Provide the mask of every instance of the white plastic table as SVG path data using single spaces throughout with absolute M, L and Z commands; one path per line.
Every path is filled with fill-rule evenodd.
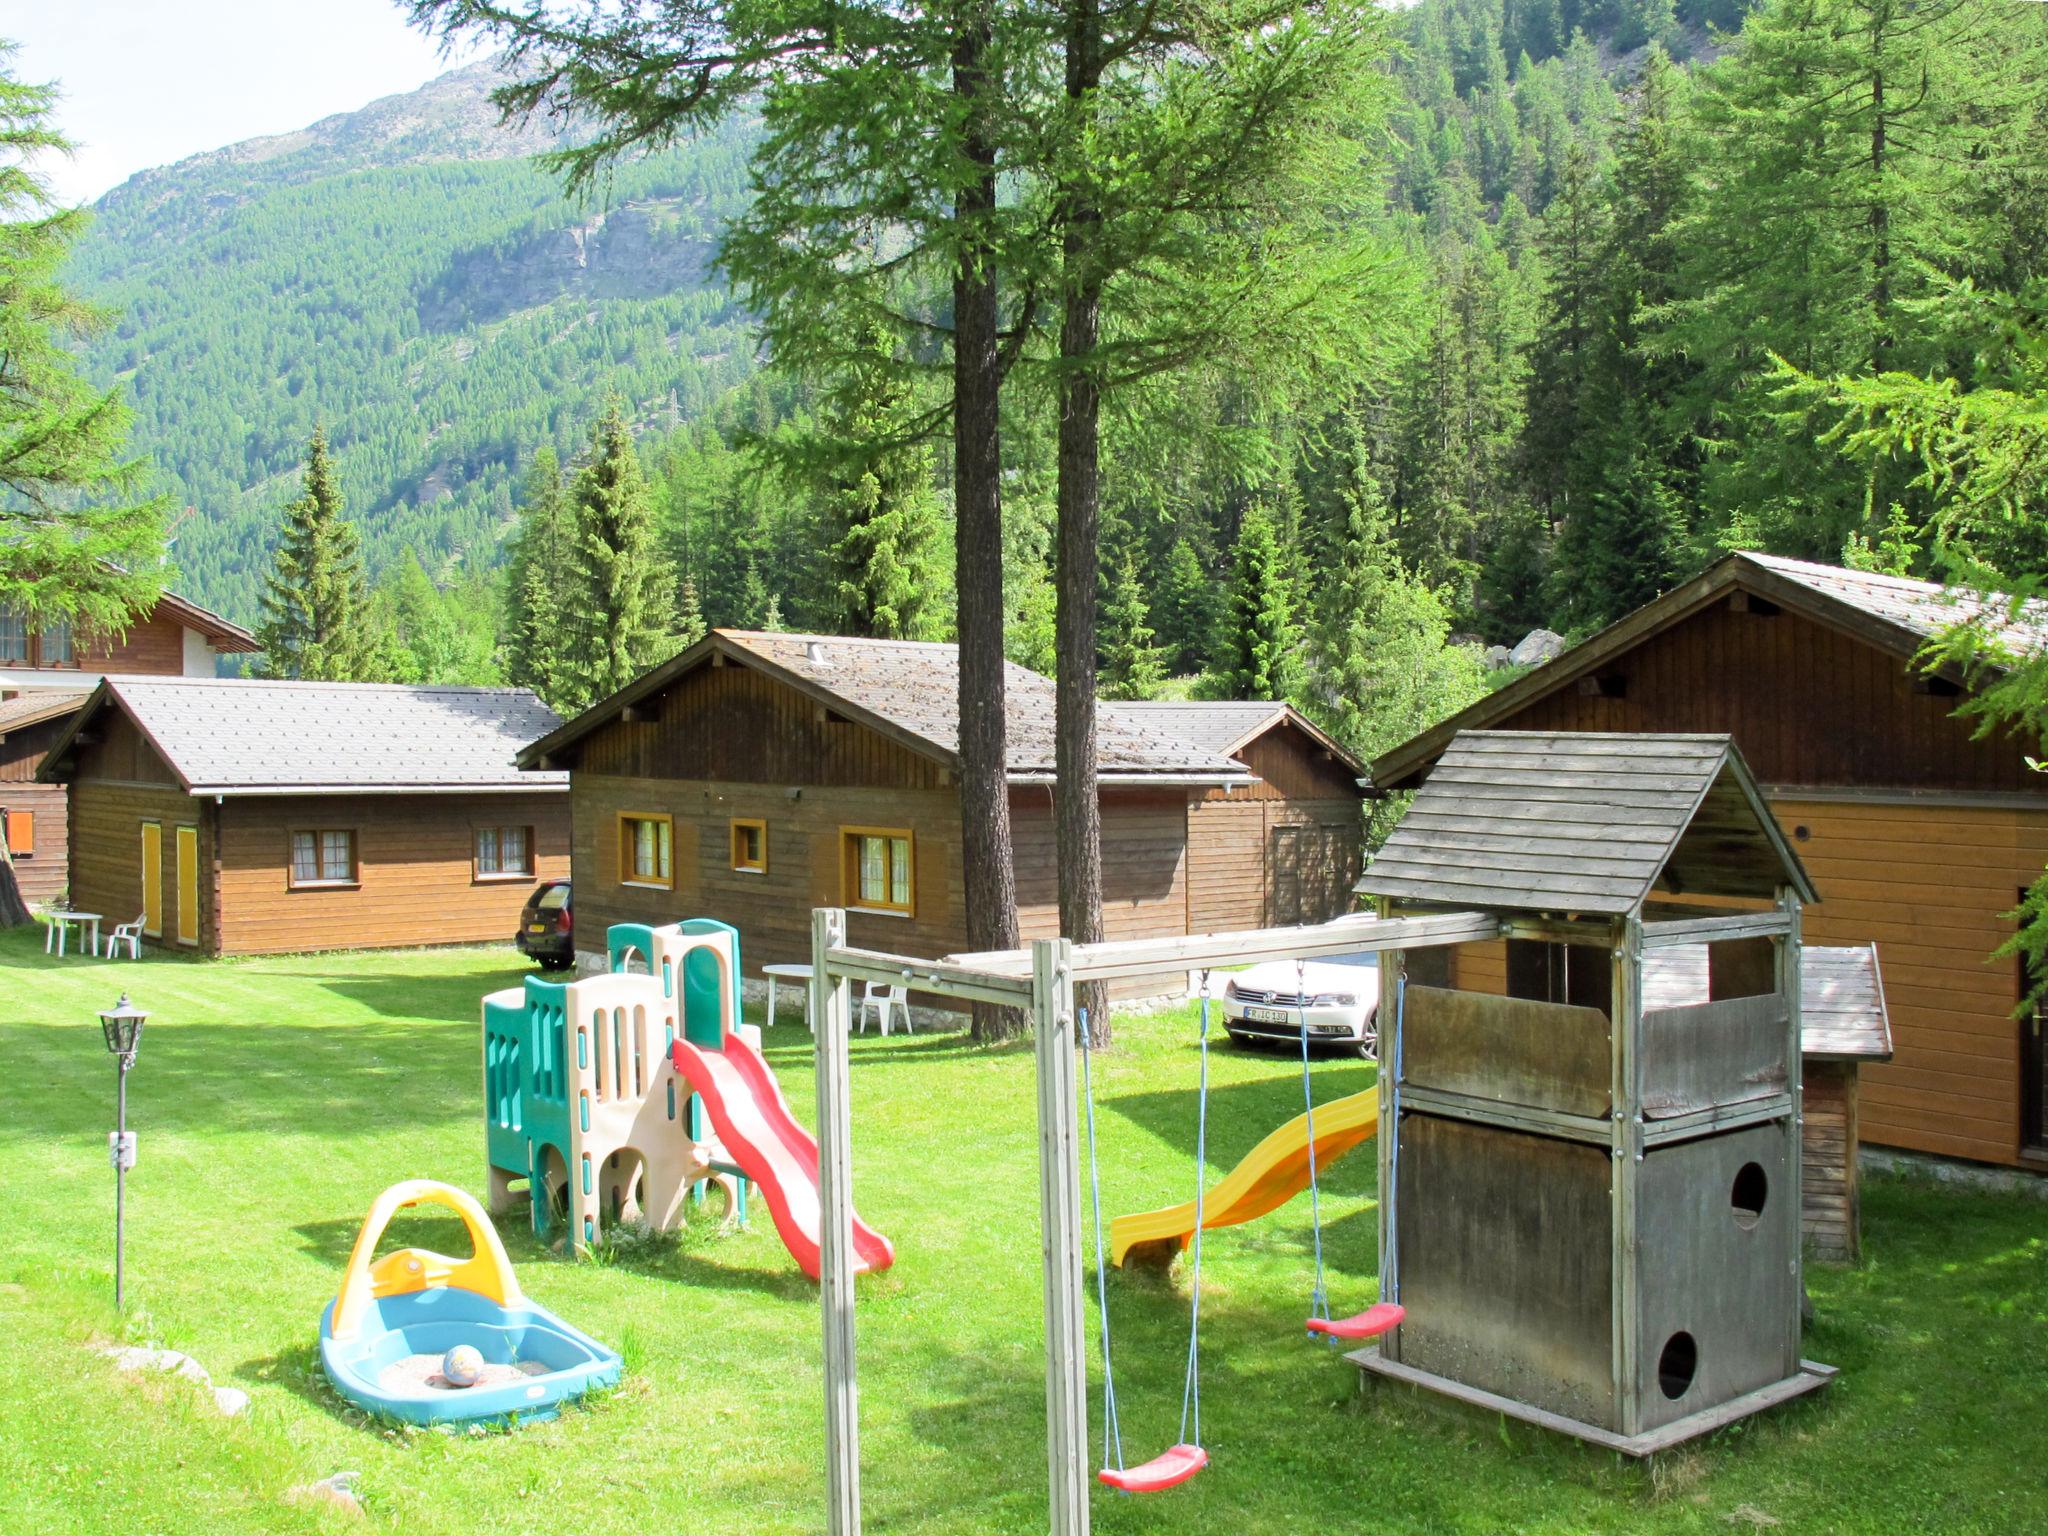
M 762 966 L 762 973 L 768 980 L 768 999 L 764 1022 L 770 1025 L 774 1024 L 778 982 L 801 983 L 804 1000 L 804 1016 L 806 1024 L 815 1034 L 815 1022 L 812 1016 L 809 984 L 813 975 L 813 968 L 808 964 L 785 963 Z
M 75 924 L 80 929 L 81 937 L 89 936 L 90 953 L 96 958 L 99 954 L 101 913 L 59 909 L 48 912 L 50 922 L 46 930 L 45 954 L 51 952 L 54 943 L 55 953 L 61 957 L 65 954 L 69 927 Z

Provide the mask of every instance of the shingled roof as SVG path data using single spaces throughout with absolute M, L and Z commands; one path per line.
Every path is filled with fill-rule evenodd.
M 1113 709 L 1180 739 L 1235 759 L 1248 745 L 1278 725 L 1289 724 L 1302 731 L 1361 778 L 1367 766 L 1333 738 L 1285 702 L 1248 700 L 1212 701 L 1152 701 L 1118 702 Z
M 1725 735 L 1654 735 L 1464 731 L 1452 740 L 1400 824 L 1355 889 L 1405 903 L 1618 916 L 1637 910 L 1653 890 L 1725 897 L 1769 897 L 1788 883 L 1808 902 L 1818 899 L 1796 855 L 1769 813 L 1731 738 Z
M 1962 623 L 1980 618 L 2013 651 L 2025 655 L 2048 647 L 2048 602 L 2032 601 L 2010 619 L 2000 610 L 1987 615 L 1979 598 L 1938 584 L 1749 552 L 1736 552 L 1562 654 L 1374 760 L 1370 776 L 1381 789 L 1407 789 L 1457 732 L 1486 728 L 1593 673 L 1610 660 L 1738 590 L 1814 618 L 1905 659 L 1914 658 L 1934 638 Z M 1967 681 L 1953 667 L 1936 669 L 1958 684 Z
M 512 761 L 519 747 L 560 725 L 559 718 L 526 689 L 249 680 L 108 678 L 100 684 L 50 750 L 38 775 L 50 781 L 68 777 L 73 741 L 103 711 L 119 710 L 135 723 L 190 794 L 230 795 L 566 789 L 566 773 L 521 774 Z
M 32 690 L 10 699 L 0 700 L 0 736 L 68 714 L 78 708 L 88 695 L 79 692 L 52 690 Z
M 720 629 L 518 754 L 522 767 L 560 759 L 565 750 L 633 705 L 667 688 L 685 674 L 718 658 L 761 670 L 918 751 L 953 764 L 958 762 L 959 649 L 951 644 Z M 1249 779 L 1246 769 L 1226 756 L 1158 729 L 1118 705 L 1102 704 L 1098 714 L 1098 753 L 1101 778 Z M 1050 775 L 1054 770 L 1055 690 L 1051 680 L 1013 663 L 1006 663 L 1007 769 L 1013 780 Z

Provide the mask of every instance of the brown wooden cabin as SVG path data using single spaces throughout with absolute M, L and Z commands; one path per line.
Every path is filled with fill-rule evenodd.
M 219 655 L 252 653 L 260 649 L 253 635 L 236 624 L 167 591 L 147 615 L 118 637 L 74 637 L 67 626 L 33 629 L 19 611 L 0 604 L 0 813 L 22 894 L 28 902 L 53 903 L 68 885 L 68 796 L 64 785 L 38 782 L 35 771 L 66 721 L 104 674 L 215 677 Z
M 1383 792 L 1415 787 L 1459 730 L 1662 732 L 1728 732 L 1736 740 L 1822 898 L 1803 918 L 1806 940 L 1828 946 L 1876 946 L 1882 953 L 1894 1055 L 1863 1067 L 1857 1116 L 1862 1136 L 1875 1143 L 1996 1164 L 2045 1168 L 2043 1020 L 2013 1017 L 2025 985 L 2019 961 L 1992 956 L 2014 931 L 2007 913 L 2048 861 L 2048 780 L 2024 761 L 2039 746 L 2002 733 L 1977 737 L 1974 722 L 1956 715 L 1966 681 L 1952 671 L 1924 672 L 1914 659 L 1926 642 L 1958 619 L 1957 599 L 1937 585 L 1740 552 L 1378 760 L 1372 778 Z M 2048 613 L 2029 612 L 2012 629 L 2016 646 L 2048 644 Z
M 219 955 L 512 940 L 521 906 L 537 880 L 568 872 L 567 776 L 522 774 L 511 765 L 516 749 L 560 723 L 528 690 L 302 682 L 108 678 L 71 717 L 40 768 L 43 782 L 68 784 L 72 796 L 71 903 L 115 923 L 143 917 L 148 942 Z
M 748 974 L 769 963 L 808 961 L 813 906 L 845 905 L 852 943 L 936 957 L 965 949 L 957 740 L 958 651 L 953 645 L 719 630 L 520 754 L 522 767 L 570 771 L 577 941 L 592 963 L 609 924 L 713 916 L 739 927 Z M 1284 704 L 1141 706 L 1102 704 L 1099 735 L 1106 930 L 1115 939 L 1327 918 L 1349 908 L 1362 835 L 1360 764 Z M 1026 939 L 1058 933 L 1052 785 L 1054 696 L 1050 680 L 1013 664 L 1007 674 L 1009 785 L 1021 926 Z

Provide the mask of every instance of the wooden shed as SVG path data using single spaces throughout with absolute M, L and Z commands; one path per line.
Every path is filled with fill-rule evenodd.
M 71 715 L 38 772 L 42 782 L 68 784 L 72 803 L 71 902 L 115 922 L 142 917 L 148 941 L 214 955 L 512 940 L 524 899 L 537 879 L 568 872 L 568 811 L 565 775 L 519 773 L 511 761 L 517 748 L 560 723 L 528 690 L 300 682 L 109 678 Z
M 1380 1102 L 1381 1296 L 1407 1309 L 1400 1324 L 1354 1358 L 1369 1371 L 1644 1456 L 1821 1385 L 1835 1373 L 1801 1358 L 1801 909 L 1813 887 L 1729 737 L 1461 732 L 1360 884 L 1386 918 L 1475 910 L 1498 916 L 1501 941 L 1456 947 L 1452 981 L 1422 962 L 1431 951 L 1381 953 L 1382 991 L 1398 998 L 1391 1031 L 1383 1018 Z M 1659 951 L 1705 948 L 1705 995 L 1677 1006 L 1653 1006 L 1646 975 Z
M 522 766 L 571 772 L 577 925 L 585 944 L 611 924 L 713 915 L 741 929 L 747 966 L 808 960 L 810 909 L 845 905 L 856 943 L 935 956 L 965 949 L 957 740 L 958 657 L 952 645 L 719 629 L 520 754 Z M 1260 703 L 1151 709 L 1104 703 L 1099 730 L 1106 924 L 1110 937 L 1136 938 L 1275 920 L 1316 920 L 1347 909 L 1362 842 L 1362 766 L 1282 704 Z M 1026 939 L 1058 932 L 1054 820 L 1053 683 L 1015 664 L 1007 668 L 1008 773 L 1021 926 Z
M 1808 938 L 1827 947 L 1878 947 L 1895 1053 L 1861 1068 L 1857 1123 L 1869 1142 L 1997 1164 L 2048 1169 L 2048 1060 L 2041 1017 L 2013 1017 L 2030 981 L 2019 959 L 1994 955 L 2014 931 L 2008 913 L 2048 862 L 2048 777 L 2027 767 L 2043 744 L 2002 733 L 1978 736 L 1975 722 L 1956 715 L 1967 681 L 1952 672 L 1925 673 L 1914 660 L 1928 641 L 1969 611 L 1967 600 L 1932 584 L 1753 554 L 1733 554 L 1620 622 L 1382 757 L 1373 767 L 1374 784 L 1385 792 L 1415 788 L 1459 730 L 1730 733 L 1821 894 L 1804 918 Z M 2048 606 L 2032 604 L 2006 625 L 2010 644 L 2021 650 L 2048 644 Z

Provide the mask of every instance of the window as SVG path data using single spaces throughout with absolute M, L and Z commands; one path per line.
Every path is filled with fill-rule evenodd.
M 842 830 L 844 900 L 848 907 L 910 915 L 914 910 L 913 839 L 910 831 L 893 829 L 850 828 Z
M 0 605 L 0 664 L 28 664 L 30 657 L 27 622 L 21 609 Z
M 0 818 L 5 820 L 5 840 L 9 853 L 16 859 L 33 858 L 35 846 L 34 832 L 35 818 L 32 811 L 20 809 L 0 809 Z
M 38 634 L 38 665 L 43 667 L 68 666 L 75 662 L 71 628 L 67 620 L 53 619 Z
M 767 828 L 765 820 L 737 818 L 730 823 L 731 849 L 731 865 L 735 871 L 761 873 L 767 872 Z
M 479 880 L 500 879 L 525 879 L 533 874 L 532 829 L 525 826 L 502 827 L 477 827 L 474 832 L 474 878 Z
M 298 831 L 291 834 L 291 859 L 289 884 L 294 888 L 357 884 L 358 871 L 354 830 L 334 830 Z
M 622 884 L 646 886 L 673 889 L 672 848 L 673 829 L 671 817 L 664 815 L 622 814 L 620 818 L 620 880 Z

